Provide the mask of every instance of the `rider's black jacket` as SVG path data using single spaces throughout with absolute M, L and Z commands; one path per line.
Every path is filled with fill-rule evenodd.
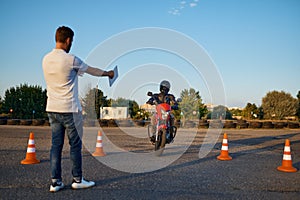
M 155 103 L 159 104 L 164 103 L 168 103 L 170 105 L 173 110 L 177 110 L 178 108 L 178 102 L 176 100 L 174 95 L 172 94 L 166 94 L 166 95 L 162 93 L 155 93 L 157 94 L 153 94 L 151 98 L 146 102 L 147 104 L 154 105 Z

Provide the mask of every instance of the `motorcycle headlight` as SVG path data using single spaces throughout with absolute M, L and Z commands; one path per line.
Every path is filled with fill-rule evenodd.
M 168 116 L 168 112 L 167 112 L 163 110 L 161 110 L 162 119 L 165 120 L 166 120 Z

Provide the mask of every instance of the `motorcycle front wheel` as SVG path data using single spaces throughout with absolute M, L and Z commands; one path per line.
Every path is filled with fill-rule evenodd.
M 160 156 L 163 152 L 166 142 L 166 130 L 164 129 L 162 129 L 158 131 L 158 139 L 159 140 L 155 141 L 155 155 Z

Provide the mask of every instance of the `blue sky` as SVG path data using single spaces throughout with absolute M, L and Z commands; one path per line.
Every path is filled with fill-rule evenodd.
M 261 99 L 268 92 L 274 90 L 289 92 L 294 98 L 300 89 L 300 1 L 294 0 L 186 0 L 179 1 L 175 0 L 94 0 L 80 1 L 76 0 L 68 1 L 44 1 L 30 0 L 26 1 L 2 0 L 0 4 L 0 23 L 1 27 L 0 50 L 1 56 L 0 95 L 3 99 L 5 90 L 23 83 L 45 86 L 41 64 L 42 57 L 54 47 L 54 34 L 57 27 L 61 25 L 68 25 L 76 32 L 71 52 L 84 60 L 88 58 L 90 52 L 102 42 L 116 34 L 133 29 L 147 27 L 157 27 L 175 30 L 191 38 L 203 47 L 215 64 L 223 81 L 226 97 L 226 105 L 230 107 L 236 106 L 243 107 L 249 102 L 261 105 Z M 204 103 L 210 103 L 206 93 L 200 85 L 192 84 L 195 89 L 200 91 L 203 97 Z M 117 64 L 122 70 L 122 66 L 126 65 L 121 58 Z M 109 66 L 99 66 L 105 68 Z M 140 60 L 140 64 L 144 61 Z

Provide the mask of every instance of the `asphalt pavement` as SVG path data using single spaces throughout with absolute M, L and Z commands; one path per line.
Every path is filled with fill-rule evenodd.
M 146 128 L 135 128 L 131 127 L 117 128 L 85 128 L 83 156 L 83 172 L 86 179 L 96 181 L 96 187 L 82 190 L 71 190 L 71 163 L 69 157 L 69 147 L 67 137 L 65 141 L 62 164 L 63 178 L 66 188 L 56 193 L 49 193 L 50 179 L 50 171 L 49 152 L 51 144 L 51 131 L 49 127 L 27 126 L 18 126 L 0 125 L 0 199 L 135 199 L 282 199 L 300 199 L 300 129 L 224 129 L 219 133 L 208 133 L 208 129 L 179 129 L 174 143 L 167 145 L 162 155 L 158 157 L 153 154 L 153 147 L 148 140 Z M 294 173 L 278 172 L 277 167 L 281 165 L 283 155 L 284 143 L 286 139 L 290 139 L 293 167 L 299 170 Z M 34 133 L 36 150 L 36 157 L 42 162 L 32 165 L 23 165 L 19 163 L 25 158 L 30 131 Z M 229 161 L 221 161 L 217 159 L 221 149 L 224 131 L 228 136 L 229 154 L 233 159 Z M 98 130 L 103 132 L 103 151 L 107 153 L 105 157 L 95 157 L 91 155 L 95 149 Z

